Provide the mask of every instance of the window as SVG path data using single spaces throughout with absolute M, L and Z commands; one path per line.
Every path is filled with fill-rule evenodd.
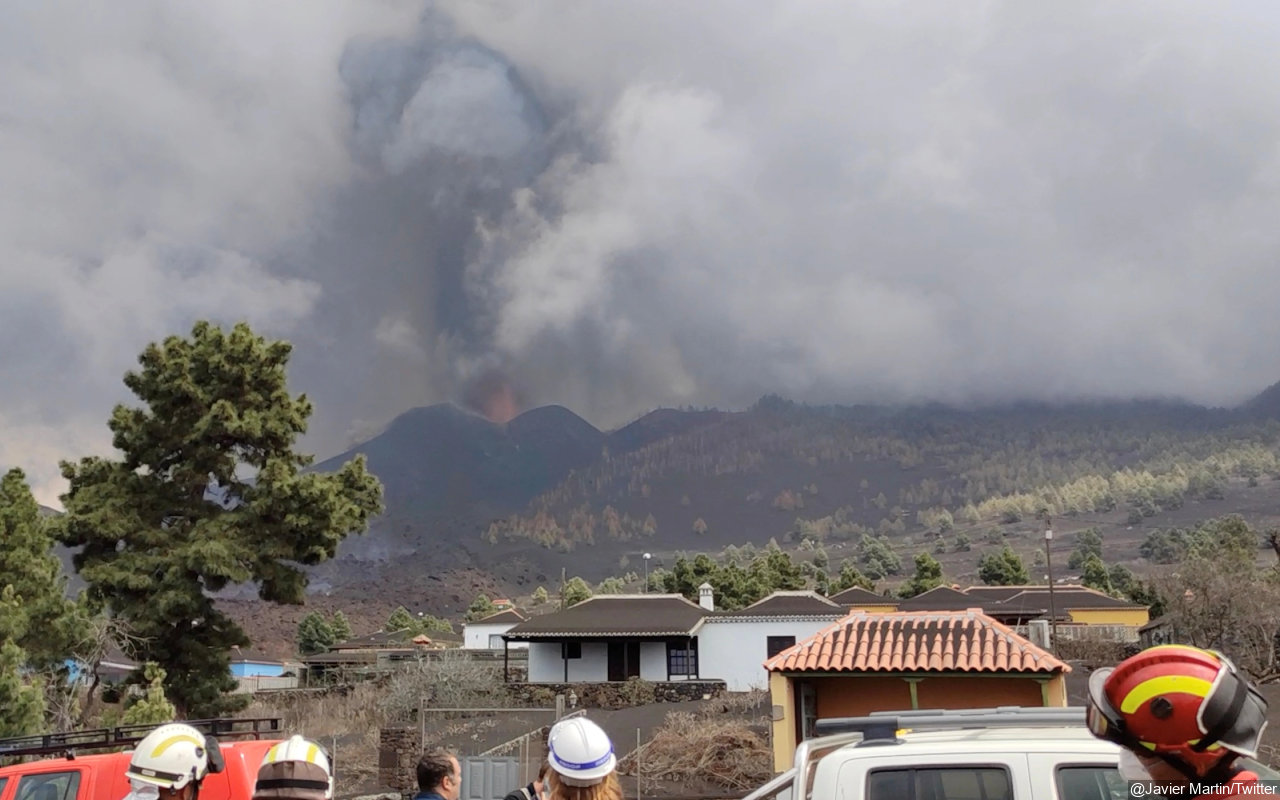
M 873 770 L 868 777 L 868 800 L 1014 800 L 1010 777 L 1004 767 L 986 766 L 956 767 Z
M 73 771 L 44 773 L 22 776 L 19 781 L 15 800 L 75 800 L 80 782 L 80 771 Z
M 796 642 L 796 636 L 769 636 L 767 639 L 766 658 L 771 658 L 780 652 L 794 646 Z
M 689 677 L 697 675 L 697 645 L 696 640 L 691 640 L 688 645 L 687 650 L 683 641 L 668 642 L 667 649 L 669 675 L 674 676 L 682 676 Z
M 489 649 L 504 649 L 504 644 L 502 634 L 491 634 L 489 637 Z
M 1129 786 L 1116 767 L 1108 765 L 1079 765 L 1077 766 L 1064 766 L 1056 768 L 1055 781 L 1059 800 L 1125 800 L 1129 795 Z
M 6 787 L 8 779 L 7 777 L 0 777 L 0 796 L 2 796 Z
M 562 657 L 567 660 L 582 659 L 582 645 L 580 641 L 562 642 Z

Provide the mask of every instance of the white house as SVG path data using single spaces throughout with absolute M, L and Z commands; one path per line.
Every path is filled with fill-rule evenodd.
M 471 623 L 463 623 L 463 649 L 500 650 L 507 646 L 502 636 L 515 626 L 525 621 L 525 617 L 513 609 L 505 609 Z M 509 645 L 512 649 L 528 647 L 525 642 L 514 642 Z
M 711 586 L 703 584 L 698 605 L 677 594 L 599 595 L 566 609 L 520 622 L 502 636 L 508 644 L 528 643 L 528 681 L 535 683 L 560 683 L 622 681 L 634 677 L 654 681 L 723 680 L 729 692 L 768 688 L 768 676 L 762 664 L 772 655 L 828 627 L 846 615 L 846 609 L 812 592 L 777 592 L 742 610 L 716 612 Z

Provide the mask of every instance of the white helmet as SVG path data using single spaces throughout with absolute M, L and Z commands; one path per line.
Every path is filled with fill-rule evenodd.
M 333 779 L 330 760 L 326 752 L 318 744 L 299 735 L 294 736 L 273 746 L 265 755 L 259 769 L 253 795 L 254 800 L 333 800 Z
M 132 781 L 175 790 L 179 790 L 194 781 L 198 783 L 209 773 L 209 753 L 205 737 L 193 727 L 180 723 L 169 723 L 156 728 L 140 741 L 134 751 L 126 775 Z
M 548 762 L 565 784 L 578 787 L 596 785 L 613 771 L 617 763 L 609 737 L 597 724 L 583 717 L 574 717 L 557 722 L 551 729 L 548 739 Z

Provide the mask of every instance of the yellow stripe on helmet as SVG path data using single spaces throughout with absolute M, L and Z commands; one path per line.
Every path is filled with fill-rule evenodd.
M 1180 693 L 1193 695 L 1202 699 L 1207 698 L 1212 685 L 1210 681 L 1188 676 L 1171 675 L 1152 678 L 1140 683 L 1123 698 L 1120 707 L 1121 713 L 1131 714 L 1144 703 L 1159 695 Z
M 178 734 L 162 740 L 152 751 L 151 757 L 156 758 L 160 757 L 166 750 L 175 745 L 181 743 L 190 743 L 199 747 L 203 747 L 203 742 L 187 734 Z
M 310 763 L 315 764 L 319 750 L 316 744 L 310 742 L 307 752 L 305 760 Z

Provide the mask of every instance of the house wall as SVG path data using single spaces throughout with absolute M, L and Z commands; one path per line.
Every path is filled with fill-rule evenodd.
M 494 624 L 465 624 L 463 649 L 495 649 L 490 647 L 490 636 L 505 634 L 517 623 L 498 623 Z M 524 649 L 528 647 L 528 642 L 513 642 L 507 644 L 509 649 Z M 499 643 L 497 649 L 501 649 L 503 644 Z
M 724 680 L 729 692 L 742 692 L 769 688 L 769 677 L 763 666 L 768 657 L 767 640 L 769 636 L 794 636 L 797 644 L 836 623 L 838 616 L 834 614 L 830 619 L 813 621 L 795 620 L 737 621 L 708 619 L 698 631 L 699 673 L 702 678 Z
M 528 671 L 528 683 L 554 683 L 565 682 L 565 662 L 561 656 L 562 651 L 560 642 L 533 642 L 529 644 Z M 607 644 L 603 642 L 583 642 L 581 646 L 582 658 L 568 660 L 568 675 L 567 682 L 602 681 L 607 680 Z
M 231 674 L 236 677 L 277 677 L 283 674 L 284 668 L 282 664 L 269 664 L 249 662 L 239 662 L 231 664 Z
M 1072 622 L 1095 625 L 1130 625 L 1139 627 L 1150 622 L 1148 609 L 1138 608 L 1140 609 L 1076 609 L 1068 611 Z
M 665 642 L 640 642 L 640 676 L 642 680 L 657 681 L 667 681 L 667 648 Z
M 898 605 L 874 605 L 854 604 L 847 607 L 851 610 L 859 610 L 866 611 L 870 613 L 880 613 L 897 611 Z

